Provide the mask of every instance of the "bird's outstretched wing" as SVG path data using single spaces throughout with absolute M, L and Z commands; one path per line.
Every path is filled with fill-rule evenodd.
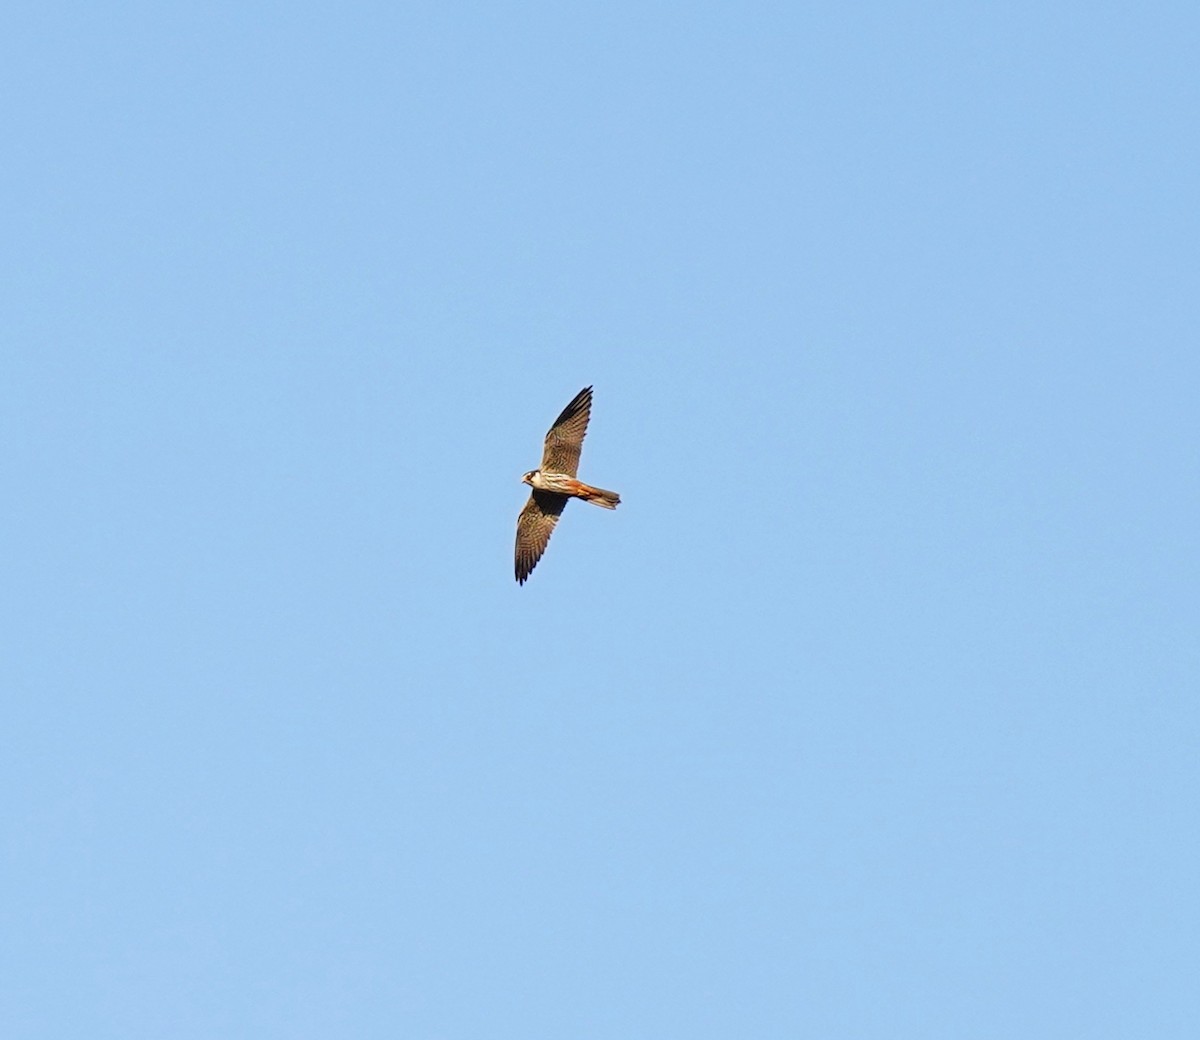
M 515 551 L 515 573 L 518 584 L 524 584 L 544 552 L 554 528 L 568 500 L 565 495 L 535 490 L 518 517 Z
M 592 400 L 592 386 L 580 391 L 557 418 L 546 436 L 541 469 L 547 472 L 562 473 L 574 477 L 577 473 L 582 444 L 588 425 Z

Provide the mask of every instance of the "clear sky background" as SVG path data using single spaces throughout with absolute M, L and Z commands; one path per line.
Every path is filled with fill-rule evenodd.
M 1194 3 L 237 3 L 17 3 L 0 34 L 3 110 L 0 419 L 0 741 L 0 1034 L 16 1039 L 404 1038 L 413 1040 L 1190 1037 L 1200 1021 L 1200 436 L 1200 14 Z M 597 388 L 581 475 L 624 496 L 615 514 L 573 503 L 528 585 L 512 580 L 513 527 L 548 424 L 585 384 Z

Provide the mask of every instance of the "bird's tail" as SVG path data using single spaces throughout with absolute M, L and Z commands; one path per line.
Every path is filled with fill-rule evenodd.
M 578 493 L 580 498 L 595 505 L 608 509 L 615 509 L 620 502 L 620 496 L 615 492 L 580 483 Z

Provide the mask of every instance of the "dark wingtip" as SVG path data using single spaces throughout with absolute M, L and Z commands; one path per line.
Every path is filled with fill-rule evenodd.
M 589 406 L 592 398 L 592 386 L 589 385 L 581 390 L 562 411 L 552 425 L 551 429 L 563 422 L 567 421 Z

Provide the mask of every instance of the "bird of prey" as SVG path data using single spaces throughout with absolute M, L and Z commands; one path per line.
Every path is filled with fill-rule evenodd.
M 576 479 L 582 444 L 590 416 L 593 388 L 589 386 L 580 391 L 556 419 L 545 438 L 541 468 L 525 473 L 521 482 L 532 486 L 532 495 L 518 517 L 515 552 L 515 572 L 517 583 L 524 584 L 544 552 L 552 532 L 568 500 L 578 498 L 604 508 L 615 509 L 621 500 L 617 493 L 588 485 Z

